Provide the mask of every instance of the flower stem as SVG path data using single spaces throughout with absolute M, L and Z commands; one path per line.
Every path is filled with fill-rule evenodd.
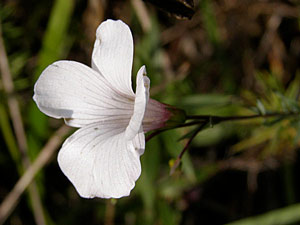
M 163 129 L 156 130 L 150 134 L 146 137 L 146 142 L 147 142 L 155 136 L 165 131 L 177 128 L 186 127 L 198 124 L 201 122 L 198 119 L 197 121 L 193 121 L 188 123 L 185 123 L 178 125 L 177 126 Z M 203 122 L 205 122 L 204 120 Z
M 184 154 L 189 147 L 192 141 L 201 130 L 206 126 L 208 122 L 206 122 L 202 123 L 193 133 L 192 136 L 191 136 L 183 149 L 180 153 L 171 169 L 170 174 L 171 176 L 175 171 L 176 169 L 179 165 Z
M 146 137 L 146 142 L 147 142 L 155 136 L 163 132 L 168 130 L 173 129 L 191 126 L 199 124 L 205 124 L 209 123 L 211 127 L 212 126 L 221 122 L 230 121 L 242 120 L 251 119 L 262 118 L 279 117 L 300 116 L 300 114 L 296 112 L 290 112 L 288 113 L 274 113 L 254 115 L 242 116 L 222 116 L 202 115 L 186 115 L 186 120 L 193 120 L 193 121 L 185 123 L 183 123 L 173 127 L 169 127 L 164 129 L 160 129 L 153 132 Z
M 240 116 L 220 116 L 202 115 L 187 115 L 186 118 L 188 120 L 199 120 L 210 121 L 214 124 L 225 121 L 243 120 L 248 119 L 262 118 L 279 117 L 284 117 L 295 116 L 300 115 L 299 113 L 291 112 L 289 113 L 272 113 L 261 115 L 263 114 L 258 115 Z

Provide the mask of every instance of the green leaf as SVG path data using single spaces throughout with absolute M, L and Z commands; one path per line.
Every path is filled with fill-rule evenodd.
M 0 104 L 0 125 L 3 136 L 6 144 L 8 148 L 10 154 L 15 163 L 18 167 L 19 172 L 23 171 L 20 163 L 20 159 L 21 159 L 17 144 L 13 131 L 9 122 L 9 118 L 6 110 L 3 104 Z
M 285 92 L 285 95 L 287 98 L 296 100 L 298 95 L 300 91 L 300 73 L 299 71 L 296 75 L 295 79 L 292 81 Z
M 195 94 L 187 96 L 180 98 L 180 100 L 179 105 L 182 107 L 195 107 L 220 106 L 226 105 L 231 103 L 233 99 L 232 100 L 232 96 L 228 95 L 212 94 Z
M 300 222 L 300 204 L 293 204 L 295 205 L 287 206 L 287 207 L 271 211 L 261 215 L 253 217 L 242 219 L 225 225 L 286 225 L 294 223 Z
M 218 29 L 216 16 L 214 15 L 214 11 L 213 6 L 209 0 L 202 0 L 201 2 L 200 0 L 200 5 L 201 11 L 203 18 L 204 25 L 207 32 L 208 33 L 208 37 L 211 42 L 216 45 L 220 43 L 221 38 L 220 37 L 219 29 Z
M 262 102 L 258 99 L 257 102 L 257 104 L 256 104 L 259 114 L 264 115 L 266 114 L 266 110 Z
M 67 32 L 71 18 L 74 6 L 74 0 L 56 0 L 53 7 L 45 34 L 42 48 L 39 55 L 39 61 L 37 69 L 34 76 L 34 80 L 36 80 L 44 69 L 50 64 L 59 59 L 62 54 L 63 54 L 64 48 L 67 44 Z

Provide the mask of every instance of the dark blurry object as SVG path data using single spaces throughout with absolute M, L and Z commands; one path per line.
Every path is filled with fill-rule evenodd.
M 193 0 L 145 0 L 143 1 L 147 1 L 151 3 L 160 9 L 170 14 L 178 19 L 191 19 L 195 12 L 194 8 L 194 4 Z

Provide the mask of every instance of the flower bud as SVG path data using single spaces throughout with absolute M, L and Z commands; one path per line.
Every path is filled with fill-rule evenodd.
M 151 99 L 149 99 L 143 121 L 143 124 L 142 122 L 144 132 L 146 132 L 162 128 L 169 128 L 174 127 L 181 124 L 185 122 L 186 118 L 186 116 L 185 111 L 184 111 L 173 106 L 158 102 L 158 101 Z

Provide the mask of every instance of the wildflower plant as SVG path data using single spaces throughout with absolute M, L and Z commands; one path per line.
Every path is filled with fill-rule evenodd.
M 234 120 L 275 117 L 285 118 L 299 113 L 294 111 L 274 112 L 262 112 L 262 103 L 257 105 L 258 110 L 256 115 L 222 117 L 201 115 L 186 115 L 184 111 L 149 98 L 150 81 L 146 74 L 146 67 L 142 66 L 139 70 L 136 77 L 136 92 L 132 91 L 131 76 L 133 57 L 133 39 L 129 27 L 121 21 L 107 20 L 98 27 L 92 57 L 92 68 L 77 62 L 64 60 L 53 63 L 44 70 L 35 84 L 33 98 L 40 110 L 47 115 L 56 118 L 63 118 L 66 124 L 79 129 L 65 141 L 58 155 L 58 161 L 60 168 L 73 184 L 80 195 L 86 198 L 100 197 L 105 198 L 119 198 L 129 195 L 141 173 L 140 157 L 145 151 L 145 132 L 153 131 L 146 140 L 150 140 L 154 136 L 168 129 L 190 126 L 197 126 L 190 132 L 180 139 L 188 139 L 187 143 L 177 159 L 171 162 L 171 174 L 177 168 L 183 155 L 192 141 L 201 130 L 224 121 Z M 298 102 L 294 102 L 293 109 L 299 110 Z

